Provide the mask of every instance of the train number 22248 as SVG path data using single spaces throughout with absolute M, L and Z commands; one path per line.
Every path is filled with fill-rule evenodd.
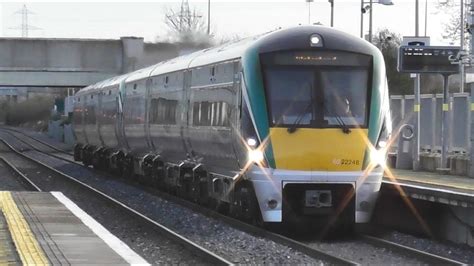
M 349 159 L 334 159 L 333 162 L 333 164 L 338 165 L 360 165 L 360 161 L 359 160 Z

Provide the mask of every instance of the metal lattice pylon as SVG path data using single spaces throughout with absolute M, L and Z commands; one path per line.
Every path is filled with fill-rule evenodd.
M 25 4 L 24 4 L 22 8 L 13 14 L 20 15 L 22 20 L 20 25 L 15 27 L 11 27 L 10 29 L 22 30 L 21 31 L 22 37 L 28 37 L 30 29 L 31 30 L 39 30 L 40 28 L 33 26 L 28 24 L 28 15 L 31 14 L 35 14 L 35 13 L 29 10 Z

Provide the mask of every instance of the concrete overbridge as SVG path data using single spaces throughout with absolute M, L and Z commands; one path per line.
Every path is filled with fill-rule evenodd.
M 133 37 L 123 37 L 116 40 L 92 39 L 62 39 L 40 38 L 0 38 L 0 87 L 83 87 L 107 78 L 122 74 L 178 56 L 185 51 L 193 51 L 193 47 L 185 46 L 181 44 L 157 43 L 144 43 L 143 38 Z

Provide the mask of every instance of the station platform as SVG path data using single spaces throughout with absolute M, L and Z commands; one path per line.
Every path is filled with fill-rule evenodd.
M 455 206 L 470 207 L 474 207 L 474 178 L 457 176 L 446 174 L 418 171 L 394 169 L 389 169 L 395 179 L 391 178 L 389 174 L 385 174 L 382 185 L 382 193 L 388 193 L 393 192 L 398 194 L 396 186 L 400 186 L 409 197 L 422 200 L 425 200 L 447 204 Z
M 103 227 L 60 192 L 9 192 L 1 191 L 0 196 L 0 265 L 98 265 L 111 264 L 115 265 L 138 264 L 147 264 L 147 262 L 116 237 Z

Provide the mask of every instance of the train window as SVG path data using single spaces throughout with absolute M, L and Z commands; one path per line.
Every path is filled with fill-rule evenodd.
M 138 89 L 137 88 L 137 84 L 134 84 L 133 89 L 134 90 Z
M 111 95 L 111 90 L 109 90 L 108 93 L 108 95 Z
M 144 122 L 145 109 L 145 105 L 144 103 L 145 99 L 140 97 L 132 97 L 134 98 L 129 98 L 125 100 L 124 106 L 124 110 L 123 112 L 126 123 L 133 124 L 143 124 Z
M 216 102 L 202 101 L 204 102 L 194 102 L 193 107 L 193 125 L 198 126 L 221 126 L 226 127 L 230 126 L 230 114 L 231 110 L 228 103 L 220 101 Z
M 211 76 L 215 76 L 215 67 L 213 67 L 215 66 L 211 67 L 211 74 L 210 72 Z
M 265 76 L 266 90 L 268 97 L 270 120 L 272 125 L 283 127 L 293 126 L 296 122 L 301 127 L 313 127 L 318 128 L 339 127 L 341 123 L 350 126 L 366 126 L 368 80 L 369 76 L 368 68 L 344 68 L 338 67 L 319 69 L 294 66 L 275 66 L 266 68 L 264 72 Z
M 95 110 L 95 106 L 88 106 L 85 110 L 85 114 L 86 124 L 93 125 L 97 124 L 96 123 L 96 117 Z
M 151 100 L 150 109 L 150 124 L 165 124 L 169 125 L 176 124 L 176 113 L 178 105 L 178 101 L 169 99 L 161 98 L 155 98 Z
M 169 78 L 167 75 L 165 78 L 165 84 L 168 84 L 169 80 Z
M 93 99 L 93 95 L 91 94 L 90 98 Z

